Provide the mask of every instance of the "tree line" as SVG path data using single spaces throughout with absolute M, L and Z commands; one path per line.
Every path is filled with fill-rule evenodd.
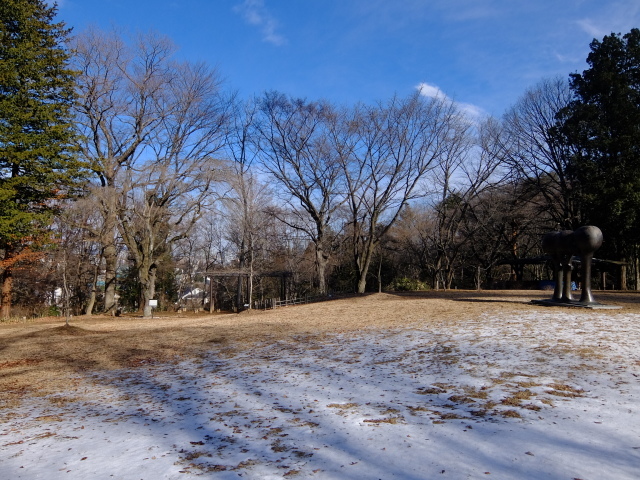
M 493 288 L 540 280 L 548 274 L 539 246 L 540 234 L 553 229 L 572 229 L 585 224 L 597 224 L 606 235 L 601 257 L 618 261 L 617 270 L 633 272 L 628 281 L 636 289 L 640 284 L 639 178 L 640 116 L 640 30 L 592 41 L 587 70 L 567 78 L 544 79 L 527 91 L 501 118 L 471 118 L 452 100 L 443 96 L 426 97 L 419 91 L 369 104 L 337 105 L 327 100 L 298 99 L 274 90 L 247 100 L 238 97 L 222 82 L 220 73 L 206 64 L 178 60 L 174 44 L 164 36 L 151 33 L 132 35 L 92 28 L 73 36 L 63 23 L 55 21 L 56 9 L 39 0 L 8 0 L 0 5 L 0 236 L 3 317 L 9 317 L 12 304 L 24 314 L 40 314 L 61 308 L 68 314 L 137 310 L 150 317 L 150 300 L 157 299 L 163 309 L 206 304 L 211 308 L 250 308 L 255 300 L 280 296 L 432 288 Z M 627 275 L 617 276 L 617 288 L 627 288 Z

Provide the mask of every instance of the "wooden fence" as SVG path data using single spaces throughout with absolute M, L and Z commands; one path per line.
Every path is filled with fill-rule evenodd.
M 280 308 L 288 306 L 312 303 L 333 299 L 331 297 L 320 295 L 316 295 L 314 296 L 308 296 L 282 299 L 271 298 L 273 299 L 255 300 L 253 308 L 263 310 Z

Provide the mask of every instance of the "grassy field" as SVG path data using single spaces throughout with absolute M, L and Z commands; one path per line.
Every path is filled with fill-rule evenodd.
M 281 339 L 300 334 L 319 336 L 324 334 L 374 328 L 399 328 L 432 322 L 446 325 L 487 314 L 521 313 L 541 310 L 529 303 L 531 299 L 548 298 L 548 292 L 522 291 L 449 291 L 406 294 L 375 294 L 266 311 L 249 311 L 238 314 L 161 314 L 152 319 L 143 319 L 137 316 L 121 317 L 87 316 L 71 318 L 71 327 L 66 327 L 64 318 L 49 317 L 26 322 L 0 323 L 0 408 L 14 406 L 24 397 L 46 395 L 65 389 L 69 374 L 134 367 L 154 362 L 175 361 L 202 356 L 206 352 L 222 349 L 242 350 L 251 347 L 255 342 Z M 622 306 L 617 312 L 640 312 L 640 295 L 634 292 L 595 292 L 597 300 L 603 303 Z

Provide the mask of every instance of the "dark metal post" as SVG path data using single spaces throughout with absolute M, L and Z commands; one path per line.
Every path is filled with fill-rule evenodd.
M 593 226 L 584 226 L 577 229 L 574 233 L 576 244 L 582 256 L 582 291 L 580 303 L 591 304 L 596 303 L 593 297 L 591 289 L 591 267 L 594 252 L 602 245 L 603 238 L 601 230 L 597 227 Z
M 595 302 L 592 292 L 591 285 L 591 266 L 593 257 L 592 253 L 583 256 L 582 261 L 582 293 L 580 299 L 580 303 L 585 303 L 590 304 Z
M 561 300 L 564 302 L 569 302 L 573 301 L 571 289 L 572 285 L 572 279 L 571 281 L 573 267 L 572 266 L 572 260 L 573 256 L 568 255 L 563 258 L 562 272 L 563 274 L 563 291 Z
M 552 261 L 554 272 L 554 281 L 555 283 L 553 296 L 553 300 L 557 301 L 561 301 L 562 297 L 563 289 L 563 272 L 561 263 L 558 259 L 553 259 Z

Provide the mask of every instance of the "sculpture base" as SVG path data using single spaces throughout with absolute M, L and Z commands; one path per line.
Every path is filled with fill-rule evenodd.
M 552 299 L 544 299 L 542 300 L 531 300 L 531 303 L 537 305 L 555 307 L 585 308 L 588 309 L 620 309 L 623 307 L 619 306 L 601 304 L 596 302 L 592 303 L 583 303 L 579 301 L 575 300 L 571 301 L 560 301 Z

